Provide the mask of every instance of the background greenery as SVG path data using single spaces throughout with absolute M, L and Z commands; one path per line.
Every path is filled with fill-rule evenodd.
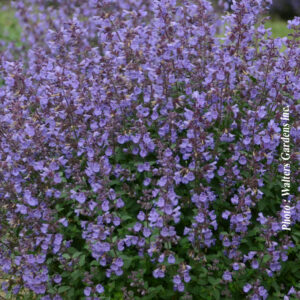
M 1 8 L 0 13 L 0 40 L 13 41 L 19 41 L 20 37 L 20 34 L 21 30 L 17 20 L 16 19 L 12 10 L 6 9 L 8 10 L 2 10 Z
M 14 15 L 14 13 L 11 9 L 1 10 L 0 8 L 0 40 L 21 42 L 20 41 L 20 37 L 21 29 Z M 283 37 L 288 35 L 289 31 L 286 27 L 286 21 L 284 21 L 278 18 L 273 18 L 266 23 L 267 28 L 272 28 L 273 37 Z

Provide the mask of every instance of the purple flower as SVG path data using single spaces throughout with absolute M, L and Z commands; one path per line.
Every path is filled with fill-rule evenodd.
M 33 127 L 29 125 L 26 125 L 25 132 L 29 137 L 33 137 L 35 135 L 35 131 Z
M 247 293 L 251 290 L 252 286 L 251 284 L 247 283 L 248 284 L 244 285 L 243 290 L 246 294 Z
M 237 205 L 239 203 L 239 199 L 237 195 L 234 195 L 231 199 L 231 203 Z
M 241 158 L 240 156 L 239 163 L 242 165 L 246 165 L 247 161 L 245 157 L 243 155 Z
M 139 219 L 137 220 L 144 221 L 145 219 L 145 213 L 142 211 L 140 211 L 137 217 Z
M 158 219 L 159 216 L 157 212 L 153 209 L 150 211 L 150 213 L 148 218 L 150 222 L 155 223 Z
M 60 275 L 58 274 L 57 274 L 53 277 L 53 281 L 58 284 L 60 283 L 62 279 Z
M 86 287 L 84 290 L 84 295 L 86 296 L 90 296 L 92 290 L 91 287 Z
M 223 176 L 225 173 L 225 169 L 222 167 L 220 167 L 218 171 L 218 175 L 221 176 Z
M 159 264 L 160 263 L 164 263 L 163 262 L 165 258 L 165 257 L 164 253 L 160 255 L 158 259 Z
M 122 199 L 120 198 L 118 198 L 116 203 L 116 207 L 118 208 L 122 208 L 124 205 L 124 203 Z
M 181 279 L 179 275 L 177 275 L 173 277 L 173 282 L 176 284 L 180 284 L 181 283 Z
M 101 294 L 102 293 L 104 292 L 104 289 L 102 285 L 101 284 L 97 284 L 99 285 L 96 285 L 96 289 L 97 293 Z
M 257 222 L 258 220 L 262 225 L 266 223 L 267 221 L 268 220 L 264 217 L 262 212 L 260 212 L 258 213 L 259 217 L 257 218 Z
M 19 212 L 24 215 L 27 214 L 27 207 L 24 205 L 17 204 L 16 207 L 17 207 L 15 211 L 18 212 Z
M 58 221 L 64 226 L 67 227 L 68 225 L 68 220 L 66 218 L 62 218 Z
M 172 254 L 168 256 L 168 263 L 170 264 L 174 264 L 175 262 L 175 258 Z
M 123 262 L 122 258 L 117 258 L 115 262 L 115 263 L 118 267 L 122 267 L 124 263 Z
M 57 173 L 55 173 L 54 178 L 54 183 L 57 183 L 55 184 L 61 183 L 62 180 L 61 179 L 60 175 Z
M 105 212 L 109 211 L 109 202 L 106 200 L 102 203 L 101 207 L 104 212 Z
M 249 299 L 273 298 L 275 291 L 261 286 L 262 266 L 266 276 L 275 277 L 289 258 L 290 249 L 295 246 L 290 235 L 281 236 L 280 211 L 268 215 L 267 197 L 274 182 L 289 169 L 279 153 L 283 149 L 292 155 L 290 160 L 298 159 L 299 131 L 297 120 L 300 112 L 299 64 L 298 17 L 287 23 L 292 30 L 291 38 L 273 38 L 263 21 L 269 1 L 251 0 L 231 1 L 230 11 L 221 18 L 210 1 L 167 0 L 163 1 L 139 0 L 71 1 L 9 0 L 21 27 L 21 44 L 1 41 L 0 128 L 0 199 L 4 215 L 0 222 L 0 231 L 9 237 L 0 248 L 1 270 L 10 282 L 3 282 L 4 291 L 17 296 L 25 289 L 30 290 L 33 298 L 62 300 L 64 292 L 58 287 L 79 268 L 84 269 L 83 285 L 76 286 L 76 281 L 69 280 L 68 285 L 90 300 L 98 300 L 104 292 L 104 287 L 96 282 L 103 274 L 111 296 L 126 287 L 133 299 L 146 297 L 139 269 L 147 275 L 150 271 L 157 280 L 165 277 L 165 287 L 171 280 L 174 295 L 184 292 L 185 284 L 191 281 L 189 261 L 194 266 L 191 271 L 196 279 L 201 271 L 197 264 L 206 263 L 216 275 L 222 264 L 209 254 L 223 254 L 229 267 L 222 275 L 225 290 L 239 280 L 240 269 L 250 276 L 243 289 Z M 300 208 L 295 195 L 297 181 L 281 182 L 291 195 L 285 199 L 291 202 L 290 224 L 298 223 Z M 260 236 L 256 241 L 258 251 L 245 252 L 244 246 L 253 239 L 258 231 Z M 119 287 L 110 284 L 124 273 L 130 280 Z M 291 179 L 300 177 L 297 168 L 290 168 Z M 127 269 L 133 257 L 136 270 L 130 274 Z M 201 286 L 205 298 L 211 286 Z M 149 280 L 147 288 L 151 291 L 156 282 Z M 192 288 L 187 296 L 200 297 Z M 285 281 L 282 291 L 288 291 L 290 287 Z M 207 254 L 200 258 L 195 249 Z M 82 251 L 93 259 L 83 259 Z M 292 142 L 294 152 L 286 146 Z M 101 276 L 93 276 L 96 268 Z M 259 261 L 268 258 L 261 266 Z
M 146 178 L 143 183 L 144 186 L 149 186 L 149 185 L 151 182 L 151 178 Z
M 265 117 L 267 113 L 266 114 L 265 107 L 266 106 L 261 106 L 258 111 L 258 115 L 260 119 L 261 117 L 261 119 Z
M 188 120 L 189 121 L 193 119 L 193 114 L 194 114 L 191 110 L 187 109 L 185 109 L 185 111 L 184 115 L 187 121 Z
M 147 239 L 151 234 L 151 230 L 148 228 L 144 227 L 143 230 L 143 234 Z
M 251 265 L 253 269 L 258 269 L 259 265 L 257 260 L 254 260 Z
M 142 224 L 138 222 L 134 225 L 134 231 L 137 232 L 141 230 L 142 226 Z
M 244 219 L 243 215 L 239 214 L 236 216 L 236 220 L 239 222 L 243 222 L 244 220 Z
M 133 142 L 136 144 L 138 143 L 141 137 L 141 134 L 137 134 L 131 137 Z
M 297 293 L 296 292 L 295 288 L 292 286 L 289 291 L 288 294 L 289 295 Z
M 230 215 L 232 213 L 226 210 L 222 213 L 222 218 L 227 219 L 228 219 L 228 218 Z
M 267 297 L 268 293 L 266 289 L 262 286 L 261 285 L 258 289 L 259 295 L 263 297 L 265 299 Z
M 166 185 L 167 181 L 167 176 L 163 176 L 163 177 L 159 179 L 157 183 L 159 185 L 157 186 L 164 187 Z
M 267 144 L 270 143 L 271 140 L 269 135 L 264 135 L 262 138 L 263 142 Z
M 184 290 L 184 284 L 183 283 L 179 283 L 177 287 L 177 288 L 179 292 L 183 292 Z
M 81 204 L 85 203 L 86 199 L 86 198 L 85 194 L 81 192 L 82 193 L 77 194 L 75 197 L 76 200 Z
M 184 282 L 188 283 L 191 279 L 190 275 L 186 272 L 184 274 L 183 280 L 184 278 Z
M 225 271 L 222 278 L 226 281 L 232 281 L 232 277 L 230 272 L 229 271 Z
M 204 214 L 200 213 L 195 217 L 195 220 L 199 223 L 203 223 L 205 220 Z
M 122 135 L 119 135 L 117 138 L 117 140 L 119 144 L 123 144 L 126 143 L 127 139 L 126 136 Z
M 24 194 L 24 198 L 25 202 L 31 206 L 37 206 L 38 204 L 38 200 L 34 197 L 32 197 L 31 192 L 29 190 L 25 190 Z
M 164 278 L 165 275 L 163 271 L 161 270 L 163 269 L 158 268 L 154 270 L 153 273 L 154 278 Z

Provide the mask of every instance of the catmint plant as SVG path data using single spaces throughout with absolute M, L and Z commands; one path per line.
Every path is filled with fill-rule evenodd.
M 0 270 L 8 280 L 3 282 L 2 289 L 9 297 L 25 295 L 30 299 L 237 299 L 296 299 L 299 295 L 299 222 L 300 218 L 299 193 L 299 112 L 300 20 L 298 16 L 287 24 L 293 33 L 287 38 L 272 38 L 270 30 L 265 28 L 265 14 L 271 1 L 253 0 L 232 1 L 231 12 L 220 17 L 207 0 L 121 1 L 52 1 L 27 0 L 12 2 L 22 29 L 22 47 L 11 45 L 1 50 L 0 73 L 3 84 L 0 88 L 0 182 L 1 220 Z M 284 169 L 281 154 L 282 109 L 288 105 L 290 118 L 291 232 L 281 230 L 282 211 L 281 178 Z

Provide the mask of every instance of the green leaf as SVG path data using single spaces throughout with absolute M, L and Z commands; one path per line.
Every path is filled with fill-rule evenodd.
M 268 254 L 264 255 L 264 256 L 262 260 L 263 264 L 264 263 L 268 262 L 271 258 L 272 257 Z
M 63 293 L 69 290 L 70 288 L 70 286 L 63 286 L 59 287 L 58 291 L 59 293 Z
M 72 280 L 76 280 L 80 278 L 81 278 L 81 272 L 82 274 L 81 270 L 77 270 L 73 272 L 72 272 L 71 276 Z
M 82 255 L 80 258 L 79 262 L 79 266 L 82 266 L 80 267 L 84 266 L 85 262 L 85 255 Z
M 79 257 L 82 253 L 83 252 L 78 252 L 80 251 L 76 252 L 73 254 L 73 258 L 75 258 Z
M 213 289 L 212 295 L 213 293 L 214 297 L 215 300 L 219 300 L 220 298 L 220 294 L 219 290 L 215 289 Z
M 208 277 L 209 284 L 210 283 L 213 285 L 218 285 L 220 283 L 220 279 L 216 279 L 213 277 Z

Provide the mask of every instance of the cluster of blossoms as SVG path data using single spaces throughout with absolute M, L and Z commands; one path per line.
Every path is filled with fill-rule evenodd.
M 265 299 L 269 296 L 284 295 L 285 299 L 300 294 L 288 279 L 279 287 L 274 284 L 289 261 L 289 255 L 296 258 L 294 236 L 281 231 L 281 201 L 279 187 L 282 165 L 280 154 L 281 111 L 283 106 L 288 106 L 291 120 L 291 144 L 295 150 L 291 155 L 293 178 L 291 184 L 292 226 L 299 229 L 300 207 L 296 197 L 300 174 L 298 149 L 300 144 L 299 102 L 300 94 L 300 17 L 290 21 L 288 26 L 293 32 L 289 38 L 272 39 L 270 30 L 265 29 L 263 14 L 270 1 L 254 0 L 233 1 L 232 12 L 221 18 L 216 15 L 210 2 L 205 0 L 121 1 L 112 0 L 70 1 L 25 0 L 12 2 L 22 27 L 22 46 L 9 45 L 1 50 L 0 71 L 3 84 L 0 88 L 0 238 L 0 264 L 2 272 L 10 279 L 1 286 L 7 294 L 32 293 L 42 300 L 58 299 L 100 299 L 106 295 L 118 300 L 121 292 L 125 299 L 173 299 L 180 297 L 202 299 Z M 218 33 L 225 27 L 224 36 Z

